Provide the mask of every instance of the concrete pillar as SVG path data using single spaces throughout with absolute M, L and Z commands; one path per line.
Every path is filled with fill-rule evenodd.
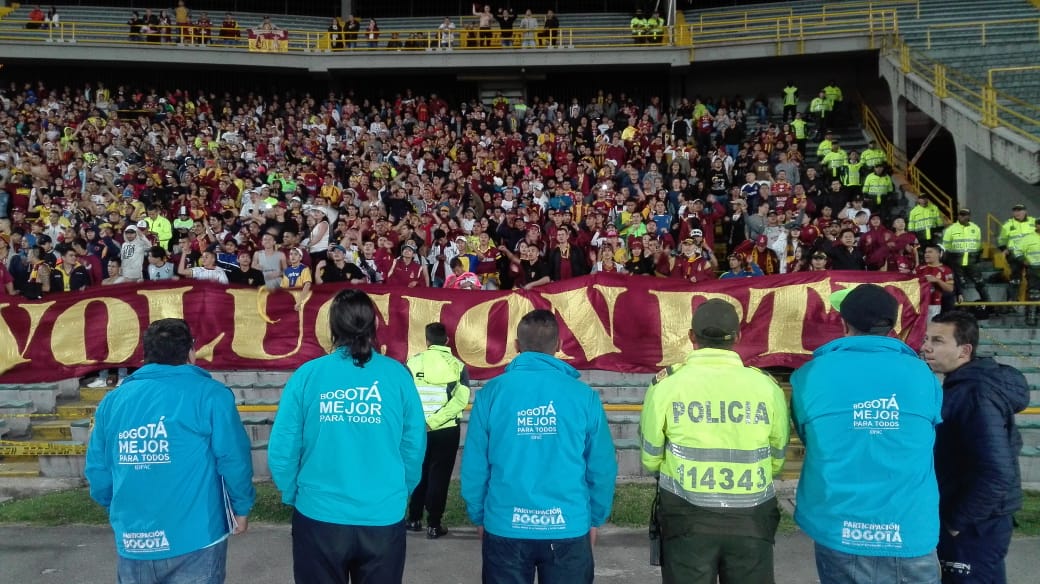
M 895 148 L 907 152 L 907 115 L 906 100 L 898 95 L 893 98 L 892 115 L 893 126 L 892 139 Z
M 341 16 L 345 21 L 353 11 L 353 0 L 340 0 L 341 12 Z
M 958 207 L 972 207 L 973 203 L 968 200 L 969 188 L 969 174 L 967 170 L 967 160 L 968 150 L 963 140 L 953 136 L 955 150 L 956 188 L 956 198 Z

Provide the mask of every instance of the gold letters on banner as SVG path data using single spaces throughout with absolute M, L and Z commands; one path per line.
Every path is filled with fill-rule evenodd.
M 735 306 L 745 332 L 754 331 L 752 362 L 767 363 L 798 364 L 785 356 L 807 357 L 816 346 L 839 334 L 829 298 L 831 292 L 880 278 L 874 273 L 859 281 L 832 281 L 828 276 L 790 275 L 692 287 L 655 279 L 592 276 L 582 282 L 552 284 L 538 291 L 459 294 L 448 300 L 426 297 L 424 292 L 412 289 L 369 294 L 379 314 L 378 332 L 379 350 L 402 360 L 425 349 L 425 324 L 444 321 L 460 358 L 474 370 L 501 368 L 516 355 L 516 326 L 536 306 L 547 306 L 558 315 L 565 347 L 556 355 L 581 367 L 606 367 L 616 362 L 624 370 L 647 370 L 679 362 L 691 348 L 688 336 L 693 306 L 716 297 Z M 261 294 L 255 289 L 207 286 L 157 286 L 136 289 L 125 287 L 54 296 L 46 302 L 14 301 L 0 304 L 0 375 L 15 371 L 14 380 L 55 380 L 88 372 L 92 366 L 129 363 L 137 353 L 145 325 L 161 318 L 188 318 L 197 336 L 197 357 L 221 367 L 291 367 L 332 348 L 328 317 L 336 288 L 315 288 L 312 303 L 299 313 L 291 309 L 290 297 L 283 291 Z M 923 285 L 914 278 L 875 282 L 896 295 L 902 307 L 895 331 L 904 340 L 921 325 Z M 264 341 L 278 350 L 269 353 Z
M 8 318 L 3 315 L 5 310 L 9 311 L 16 310 L 9 304 L 0 304 L 0 373 L 6 372 L 18 365 L 31 362 L 24 354 L 32 344 L 43 316 L 55 302 L 46 302 L 37 304 L 21 304 L 18 308 L 25 311 L 29 317 L 30 326 L 24 348 L 19 350 L 18 343 L 8 324 Z
M 51 348 L 55 358 L 60 364 L 69 365 L 93 364 L 99 361 L 88 358 L 85 340 L 93 336 L 99 331 L 96 326 L 88 333 L 87 329 L 86 310 L 90 304 L 97 303 L 104 305 L 107 311 L 107 325 L 105 331 L 105 336 L 107 343 L 107 357 L 102 361 L 116 363 L 126 361 L 132 357 L 140 341 L 140 325 L 137 314 L 131 305 L 120 299 L 105 297 L 97 297 L 79 301 L 59 314 L 54 323 L 54 329 L 51 335 Z

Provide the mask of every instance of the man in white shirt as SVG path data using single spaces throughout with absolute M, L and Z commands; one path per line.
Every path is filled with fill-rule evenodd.
M 201 267 L 188 267 L 186 261 L 187 254 L 182 254 L 178 274 L 183 277 L 204 281 L 216 282 L 221 284 L 228 285 L 228 281 L 226 273 L 224 270 L 216 266 L 216 255 L 210 251 L 203 251 L 201 258 Z

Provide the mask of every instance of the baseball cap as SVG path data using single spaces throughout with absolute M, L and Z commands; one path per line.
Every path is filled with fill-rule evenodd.
M 346 252 L 346 249 L 341 245 L 336 245 L 330 246 L 330 250 L 333 251 Z
M 700 229 L 695 229 L 691 230 L 690 235 L 692 237 L 703 237 L 703 231 Z
M 837 291 L 830 295 L 829 300 L 832 306 L 839 310 L 841 317 L 852 327 L 861 332 L 873 334 L 887 334 L 895 325 L 898 314 L 899 305 L 896 299 L 883 288 L 874 284 L 862 284 L 853 288 Z
M 756 239 L 756 244 L 763 245 L 767 244 L 768 242 L 768 238 L 766 235 L 762 234 L 763 235 L 759 235 Z
M 683 238 L 682 244 L 688 244 L 686 243 L 693 244 L 696 242 L 691 238 L 693 237 L 688 237 L 684 239 Z
M 740 319 L 734 307 L 726 301 L 719 299 L 711 299 L 698 306 L 693 315 L 692 324 L 692 329 L 696 337 L 719 341 L 733 341 L 739 331 Z
M 1012 207 L 1013 212 L 1014 211 L 1026 210 L 1026 207 L 1024 204 L 1017 204 Z
M 136 227 L 139 229 L 147 229 L 148 227 L 148 222 L 144 220 L 142 220 L 137 222 Z
M 966 208 L 962 208 L 958 211 L 958 215 L 970 215 L 971 213 L 970 209 Z

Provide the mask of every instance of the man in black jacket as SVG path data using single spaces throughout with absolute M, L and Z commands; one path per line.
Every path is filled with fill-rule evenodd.
M 940 496 L 940 535 L 938 550 L 944 584 L 980 583 L 1001 584 L 1007 582 L 1004 560 L 1009 548 L 1013 525 L 1012 514 L 1021 508 L 1023 499 L 1018 459 L 1023 442 L 1015 423 L 1015 414 L 1028 406 L 1029 391 L 1025 376 L 1015 368 L 1000 364 L 991 358 L 976 358 L 975 351 L 980 337 L 975 317 L 963 311 L 950 311 L 936 316 L 929 325 L 922 353 L 932 370 L 945 376 L 943 386 L 942 424 L 937 429 L 935 448 L 935 467 Z

